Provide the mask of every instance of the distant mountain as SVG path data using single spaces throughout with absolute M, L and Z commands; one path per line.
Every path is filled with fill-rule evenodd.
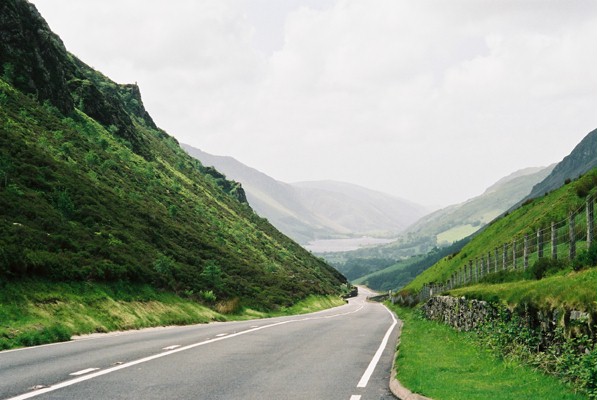
M 359 271 L 364 275 L 374 273 L 394 264 L 394 262 L 408 257 L 427 254 L 437 245 L 448 245 L 460 241 L 476 232 L 526 196 L 534 185 L 544 179 L 552 170 L 553 166 L 543 168 L 529 168 L 515 172 L 501 179 L 490 187 L 481 195 L 462 203 L 450 206 L 425 216 L 402 232 L 395 242 L 379 246 L 364 248 L 352 251 L 339 253 L 326 253 L 322 256 L 340 271 L 356 279 L 355 274 L 351 271 L 355 260 L 359 260 Z M 379 260 L 386 260 L 385 267 Z
M 564 185 L 566 179 L 575 179 L 591 170 L 597 166 L 597 128 L 588 134 L 572 151 L 572 152 L 556 165 L 552 172 L 543 180 L 534 186 L 527 198 L 537 198 Z
M 411 202 L 386 194 L 351 184 L 331 181 L 305 182 L 290 184 L 278 181 L 253 168 L 247 166 L 231 157 L 215 156 L 188 145 L 181 145 L 189 154 L 198 159 L 205 165 L 213 166 L 228 177 L 241 183 L 246 193 L 249 203 L 256 212 L 266 218 L 276 227 L 300 243 L 305 244 L 312 240 L 366 235 L 378 237 L 388 237 L 395 236 L 426 213 L 425 208 Z
M 529 168 L 517 171 L 501 179 L 490 187 L 481 195 L 461 203 L 437 211 L 421 219 L 406 230 L 404 234 L 410 234 L 418 236 L 436 236 L 438 244 L 448 244 L 466 237 L 475 232 L 525 197 L 536 183 L 542 181 L 553 169 L 554 165 L 547 167 Z

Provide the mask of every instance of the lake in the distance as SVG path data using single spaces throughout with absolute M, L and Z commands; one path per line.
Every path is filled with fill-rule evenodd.
M 356 250 L 365 247 L 377 245 L 387 244 L 395 241 L 397 239 L 390 239 L 367 237 L 362 237 L 358 238 L 334 239 L 325 239 L 312 241 L 302 247 L 314 253 L 335 252 L 340 252 Z

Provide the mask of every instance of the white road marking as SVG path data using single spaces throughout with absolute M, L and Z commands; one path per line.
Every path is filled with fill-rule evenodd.
M 352 395 L 350 398 L 350 400 L 359 400 L 361 399 L 361 395 Z
M 177 348 L 181 346 L 182 345 L 173 345 L 169 346 L 162 348 L 162 350 L 172 350 Z
M 387 344 L 390 335 L 397 323 L 397 321 L 392 312 L 384 306 L 384 307 L 390 314 L 392 318 L 393 322 L 392 324 L 386 333 L 378 349 L 361 379 L 357 385 L 357 388 L 362 388 L 366 387 L 371 376 Z
M 229 334 L 227 333 L 220 333 L 222 334 L 217 334 L 216 337 L 221 337 L 226 336 Z
M 73 376 L 77 376 L 86 374 L 94 371 L 99 370 L 99 368 L 88 368 L 86 369 L 71 373 L 69 375 Z
M 101 370 L 66 381 L 61 382 L 46 388 L 16 396 L 5 400 L 23 400 L 31 398 L 76 384 L 117 371 L 173 354 L 216 342 L 228 339 L 257 331 L 291 323 L 313 320 L 334 318 L 351 314 L 358 312 L 365 307 L 362 305 L 355 310 L 328 316 L 314 317 L 309 317 L 297 319 L 292 319 L 261 326 L 225 336 L 207 340 L 146 357 L 109 368 Z

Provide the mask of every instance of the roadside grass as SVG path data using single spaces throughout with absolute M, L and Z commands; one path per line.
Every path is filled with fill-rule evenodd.
M 0 350 L 37 345 L 70 340 L 71 336 L 160 326 L 183 325 L 233 320 L 262 318 L 312 312 L 339 305 L 345 303 L 341 298 L 332 296 L 311 296 L 290 307 L 275 312 L 265 313 L 245 308 L 234 314 L 221 314 L 191 299 L 178 296 L 171 292 L 161 291 L 149 285 L 125 283 L 95 283 L 85 282 L 61 283 L 38 280 L 22 280 L 14 282 L 0 282 Z
M 306 314 L 340 306 L 346 304 L 345 300 L 338 296 L 328 295 L 330 296 L 316 295 L 311 295 L 289 307 L 283 307 L 276 311 L 267 312 L 246 308 L 242 309 L 238 314 L 226 315 L 227 320 L 246 320 L 260 318 L 271 318 L 283 316 Z
M 290 307 L 284 308 L 280 311 L 282 315 L 293 315 L 310 313 L 343 305 L 347 303 L 343 299 L 337 296 L 316 296 L 312 295 Z
M 511 361 L 505 361 L 496 357 L 476 344 L 475 332 L 459 332 L 446 325 L 424 319 L 416 314 L 416 310 L 389 305 L 404 323 L 396 362 L 397 368 L 397 377 L 403 385 L 412 391 L 439 400 L 484 400 L 488 399 L 497 400 L 523 399 L 530 400 L 579 400 L 588 398 L 576 393 L 557 379 Z
M 457 297 L 464 296 L 468 298 L 475 298 L 480 300 L 493 301 L 497 299 L 511 306 L 523 303 L 530 303 L 543 308 L 557 308 L 561 307 L 583 311 L 597 311 L 597 267 L 577 272 L 565 270 L 555 275 L 538 280 L 523 280 L 496 284 L 484 283 L 451 290 L 449 294 Z

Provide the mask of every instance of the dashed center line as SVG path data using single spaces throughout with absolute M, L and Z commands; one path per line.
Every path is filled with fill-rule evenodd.
M 181 346 L 179 345 L 173 345 L 169 346 L 162 348 L 162 350 L 172 350 L 177 348 Z
M 220 333 L 222 334 L 217 334 L 216 337 L 219 337 L 226 336 L 229 334 L 227 333 Z
M 359 400 L 361 399 L 361 395 L 352 395 L 350 398 L 350 400 Z
M 99 370 L 99 368 L 88 368 L 86 369 L 71 373 L 69 375 L 73 376 L 77 376 L 86 374 L 94 371 Z

